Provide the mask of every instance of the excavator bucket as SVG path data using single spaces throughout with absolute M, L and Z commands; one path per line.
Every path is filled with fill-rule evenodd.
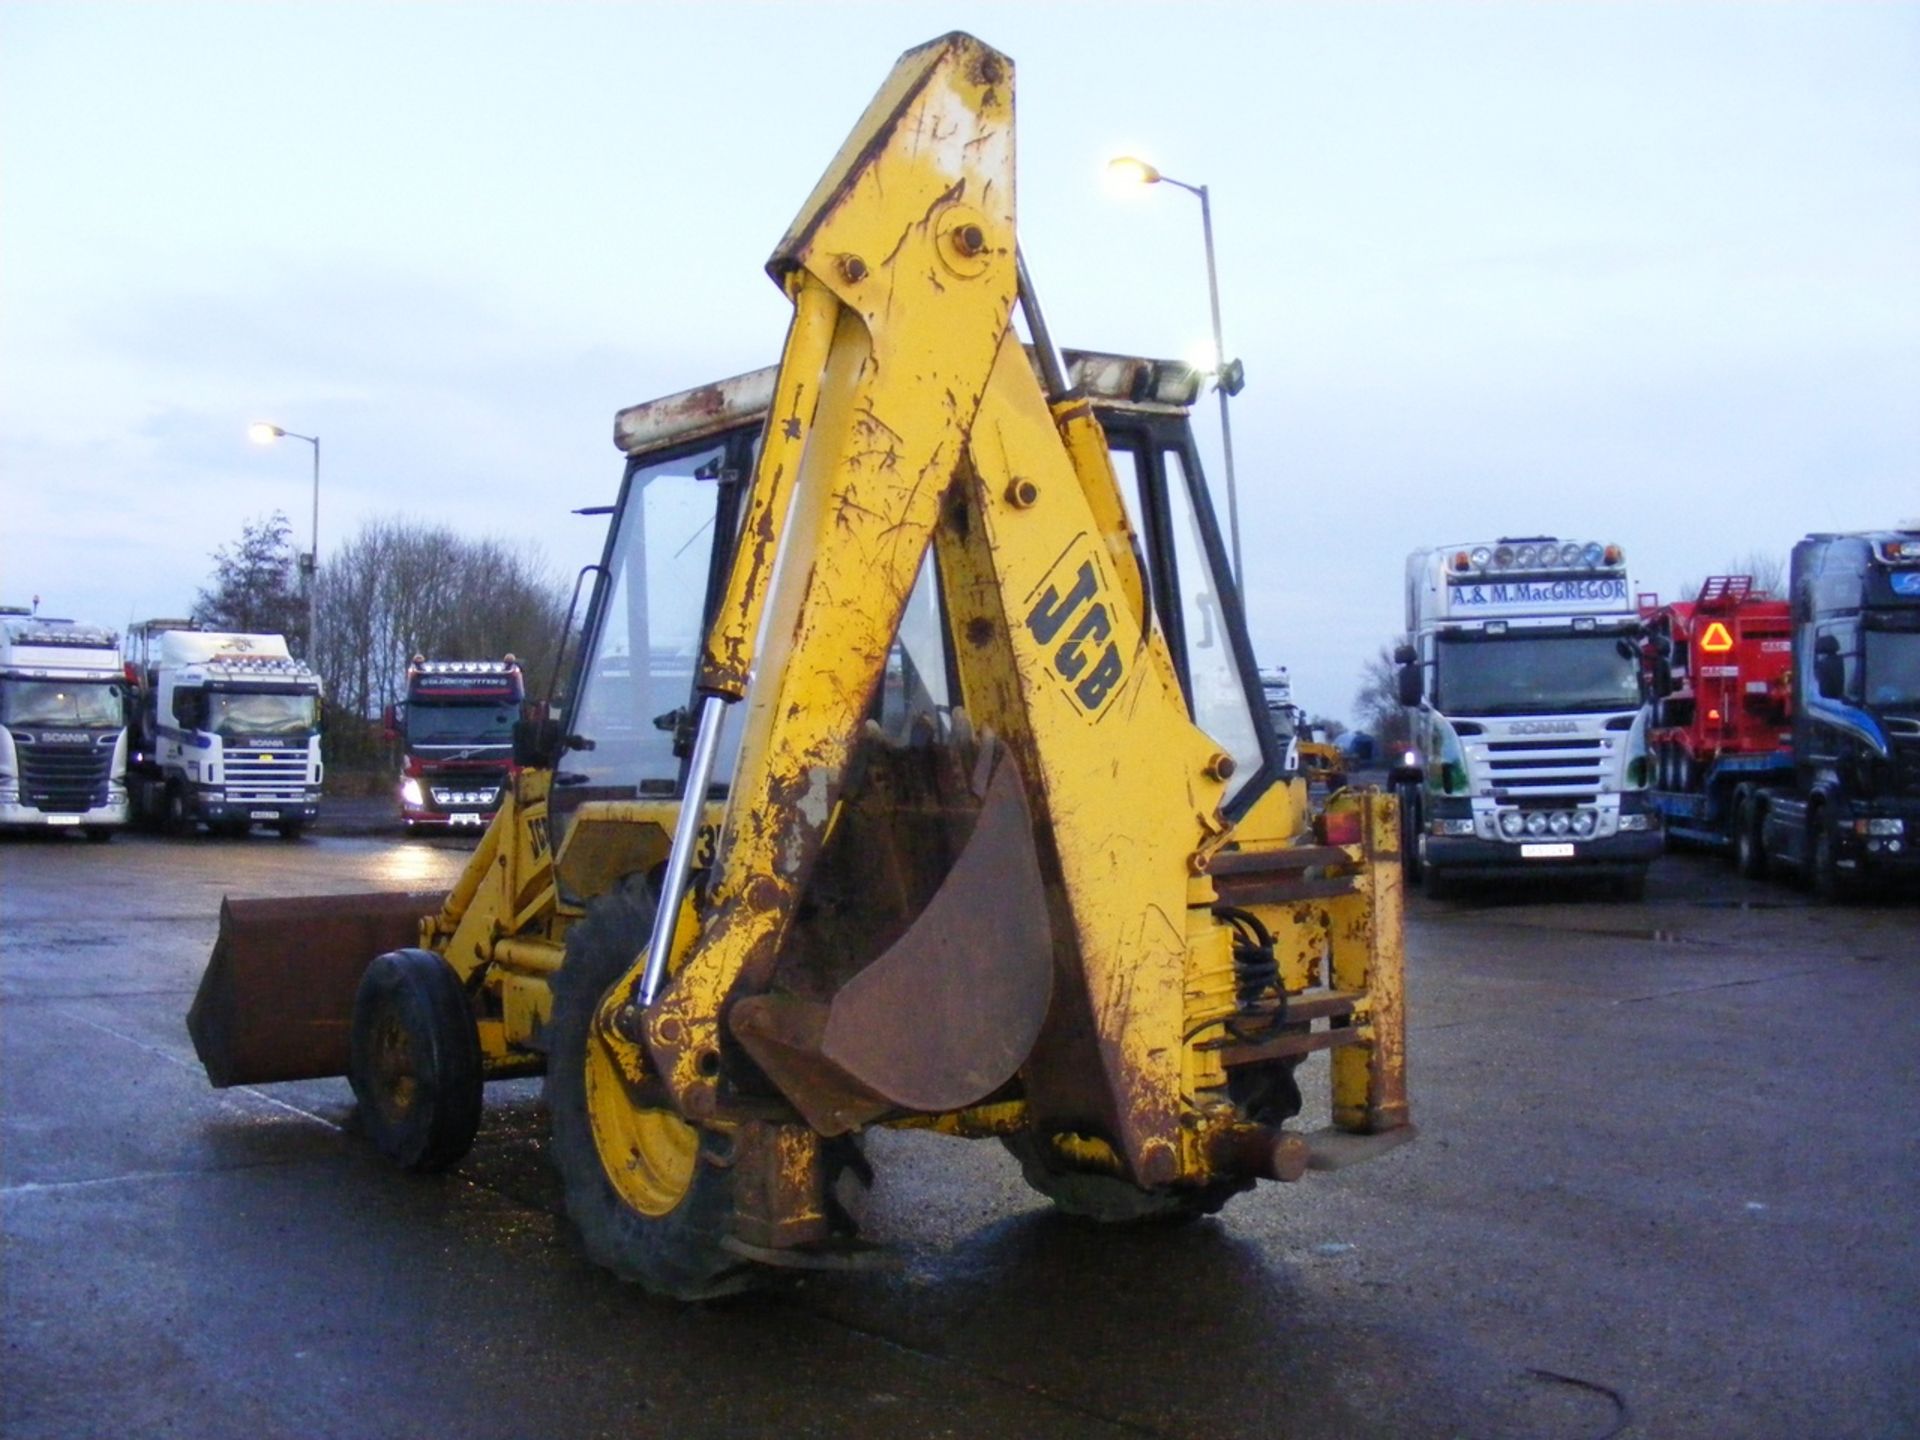
M 921 810 L 934 849 L 957 829 L 960 847 L 934 893 L 877 957 L 848 977 L 826 981 L 805 961 L 781 970 L 782 989 L 738 1001 L 729 1025 L 746 1050 L 816 1130 L 834 1136 L 893 1112 L 949 1112 L 981 1100 L 1011 1079 L 1038 1038 L 1051 999 L 1053 964 L 1051 929 L 1024 785 L 1010 754 L 988 735 L 963 782 L 970 794 L 937 800 Z M 855 816 L 841 847 L 863 853 L 865 876 L 912 868 L 910 851 L 930 848 L 904 843 L 896 827 L 910 810 L 894 785 L 885 785 L 884 809 L 897 832 L 885 839 L 862 833 Z M 953 752 L 936 749 L 920 768 L 935 774 L 954 775 Z
M 218 937 L 188 1017 L 188 1030 L 211 1083 L 217 1087 L 345 1075 L 348 1066 L 350 1030 L 357 988 L 368 964 L 379 954 L 419 943 L 421 917 L 436 912 L 444 897 L 437 892 L 405 892 L 260 900 L 222 900 Z

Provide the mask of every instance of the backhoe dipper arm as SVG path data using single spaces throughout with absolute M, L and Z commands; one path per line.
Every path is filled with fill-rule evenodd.
M 689 948 L 650 1006 L 640 973 L 615 986 L 598 1019 L 609 1033 L 640 1031 L 652 1069 L 690 1117 L 719 1116 L 723 1021 L 733 1003 L 766 990 L 840 798 L 847 764 L 930 541 L 936 543 L 964 704 L 1016 757 L 1048 881 L 1055 1018 L 1024 1069 L 1028 1092 L 1047 1122 L 1113 1136 L 1127 1169 L 1144 1184 L 1172 1183 L 1201 1165 L 1180 1135 L 1180 1024 L 1193 875 L 1226 830 L 1218 811 L 1231 762 L 1190 720 L 1164 642 L 1145 625 L 1145 597 L 1103 441 L 1083 402 L 1068 394 L 1050 403 L 1010 322 L 1017 295 L 1010 61 L 967 36 L 951 36 L 904 56 L 769 266 L 796 301 L 776 397 L 721 612 L 704 658 L 701 685 L 712 697 L 745 693 L 745 727 L 701 923 L 654 936 L 663 971 L 669 943 Z M 783 1084 L 802 1111 L 820 1117 L 834 1107 Z M 914 1048 L 915 1015 L 896 1015 L 896 1044 Z M 973 955 L 984 979 L 1012 963 Z M 682 915 L 671 887 L 660 914 Z
M 645 1016 L 645 1038 L 655 1066 L 688 1115 L 713 1113 L 721 1009 L 731 992 L 764 984 L 832 813 L 840 781 L 1010 318 L 1015 297 L 1011 62 L 974 39 L 956 33 L 903 55 L 776 251 L 768 268 L 796 299 L 775 405 L 723 601 L 702 663 L 701 686 L 711 696 L 747 695 L 745 729 L 700 937 L 682 967 Z M 637 997 L 641 974 L 615 986 L 598 1023 L 614 1029 L 619 1007 Z M 767 605 L 777 622 L 760 626 Z

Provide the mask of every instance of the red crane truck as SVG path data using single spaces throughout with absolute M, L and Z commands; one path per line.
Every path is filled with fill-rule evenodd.
M 1654 767 L 1653 804 L 1665 818 L 1667 835 L 1684 842 L 1727 849 L 1746 873 L 1760 872 L 1759 856 L 1741 853 L 1752 841 L 1753 827 L 1737 824 L 1745 800 L 1754 790 L 1791 784 L 1793 777 L 1791 698 L 1792 626 L 1789 602 L 1756 589 L 1749 575 L 1709 577 L 1694 600 L 1661 605 L 1656 596 L 1640 596 L 1640 610 L 1648 633 L 1643 653 L 1649 695 L 1657 696 L 1649 739 Z

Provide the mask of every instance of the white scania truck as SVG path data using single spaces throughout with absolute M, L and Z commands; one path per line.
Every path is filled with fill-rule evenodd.
M 283 637 L 195 630 L 188 621 L 153 621 L 134 627 L 129 638 L 129 662 L 138 682 L 135 735 L 128 780 L 136 818 L 185 835 L 203 824 L 216 833 L 243 835 L 256 823 L 272 825 L 283 837 L 294 838 L 317 816 L 322 778 L 319 677 L 302 662 L 292 658 Z
M 1406 871 L 1437 896 L 1462 878 L 1577 874 L 1609 876 L 1620 895 L 1635 899 L 1643 891 L 1647 866 L 1663 847 L 1658 817 L 1649 802 L 1648 709 L 1641 689 L 1638 644 L 1640 621 L 1620 546 L 1536 536 L 1452 545 L 1413 552 L 1406 570 L 1407 644 L 1397 652 L 1399 699 L 1408 711 L 1413 748 L 1391 775 L 1401 799 Z
M 129 818 L 125 782 L 128 752 L 125 712 L 126 688 L 116 632 L 97 626 L 35 615 L 25 607 L 0 607 L 0 829 L 74 827 L 94 841 L 107 841 Z

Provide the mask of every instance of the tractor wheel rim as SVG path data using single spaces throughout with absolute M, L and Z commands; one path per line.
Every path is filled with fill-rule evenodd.
M 383 1113 L 391 1120 L 397 1120 L 411 1109 L 416 1099 L 419 1084 L 412 1044 L 401 1018 L 390 1009 L 382 1014 L 376 1031 L 374 1048 L 376 1092 Z
M 619 1069 L 605 1045 L 590 1034 L 587 1045 L 585 1083 L 587 1116 L 604 1174 L 623 1203 L 639 1213 L 656 1218 L 668 1214 L 679 1204 L 692 1184 L 699 1146 L 698 1132 L 681 1117 L 666 1109 L 638 1107 L 633 1103 Z

